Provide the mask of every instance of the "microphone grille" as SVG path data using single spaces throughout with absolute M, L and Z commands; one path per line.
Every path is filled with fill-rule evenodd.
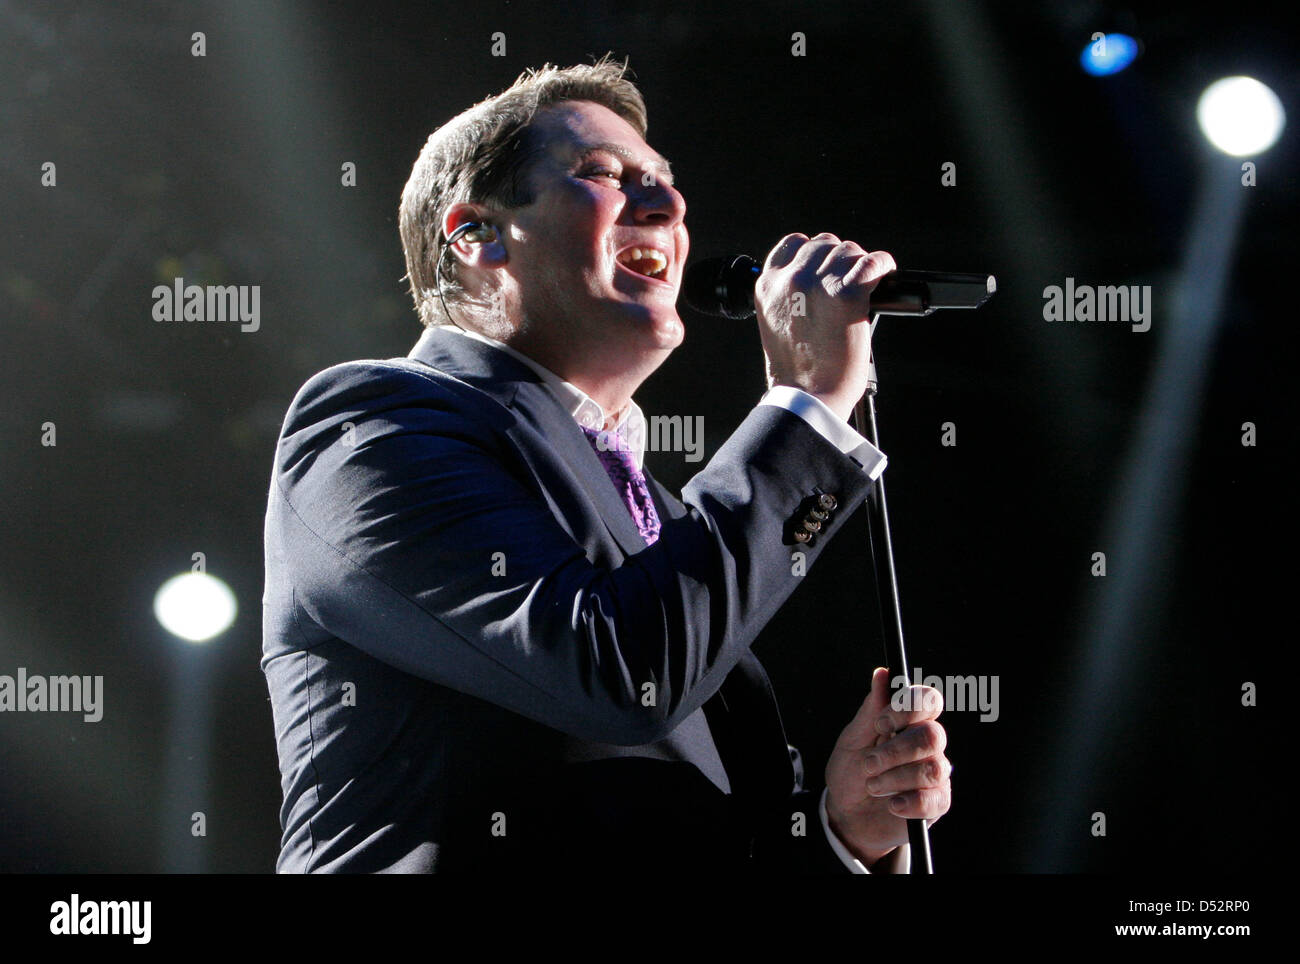
M 684 273 L 681 294 L 687 305 L 702 313 L 737 320 L 746 319 L 754 315 L 753 284 L 760 270 L 756 260 L 744 254 L 735 256 L 707 258 L 693 264 Z

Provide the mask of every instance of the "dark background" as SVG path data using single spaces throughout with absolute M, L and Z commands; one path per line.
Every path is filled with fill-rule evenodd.
M 421 331 L 404 289 L 395 211 L 409 168 L 431 130 L 533 66 L 627 55 L 649 105 L 649 143 L 670 158 L 688 204 L 693 256 L 766 251 L 783 233 L 829 231 L 893 253 L 900 266 L 994 272 L 1001 290 L 980 312 L 883 320 L 875 340 L 883 391 L 878 405 L 905 627 L 912 658 L 928 674 L 998 676 L 1000 718 L 947 713 L 954 807 L 931 833 L 940 871 L 1252 870 L 1272 862 L 1258 832 L 1284 818 L 1277 781 L 1287 768 L 1261 710 L 1240 705 L 1243 681 L 1275 704 L 1292 554 L 1290 505 L 1276 479 L 1294 439 L 1290 389 L 1294 319 L 1281 298 L 1295 252 L 1294 137 L 1258 157 L 1258 187 L 1241 188 L 1237 162 L 1216 162 L 1194 123 L 1196 97 L 1217 76 L 1247 72 L 1297 104 L 1295 41 L 1257 5 L 934 2 L 883 4 L 474 3 L 22 4 L 0 0 L 0 333 L 0 673 L 105 675 L 105 719 L 89 725 L 77 714 L 0 714 L 0 871 L 93 872 L 167 870 L 164 769 L 170 754 L 209 760 L 207 785 L 180 788 L 187 809 L 207 813 L 207 837 L 188 840 L 210 871 L 270 872 L 278 850 L 280 794 L 270 707 L 260 668 L 261 529 L 276 431 L 293 392 L 314 372 L 343 360 L 405 355 Z M 814 776 L 881 659 L 859 514 L 756 643 Z M 1162 349 L 1180 338 L 1174 291 L 1205 179 L 1219 178 L 1245 207 L 1235 246 L 1225 231 L 1226 293 L 1193 402 L 1189 437 L 1126 543 L 1115 528 L 1130 463 L 1143 465 L 1140 419 L 1164 419 L 1145 394 Z M 710 457 L 763 393 L 763 361 L 756 330 L 684 312 L 687 341 L 636 396 L 646 414 L 704 415 Z M 183 652 L 151 615 L 153 592 L 199 550 L 240 599 L 237 623 L 204 650 Z M 261 327 L 153 322 L 151 289 L 179 275 L 188 283 L 261 285 Z M 1045 323 L 1042 290 L 1070 276 L 1082 283 L 1153 286 L 1151 331 L 1117 323 Z M 1088 78 L 1077 61 L 1093 30 L 1127 30 L 1144 42 L 1140 60 L 1116 77 Z M 211 746 L 177 731 L 178 673 L 211 680 Z M 676 490 L 698 469 L 675 453 L 650 453 L 649 467 Z M 1117 632 L 1089 633 L 1104 613 L 1123 615 Z M 1258 425 L 1259 445 L 1241 446 L 1242 422 Z M 43 162 L 57 163 L 57 187 L 40 186 Z M 1107 577 L 1089 575 L 1095 551 L 1107 552 Z M 57 424 L 57 447 L 39 444 L 44 421 Z M 206 57 L 190 56 L 192 32 L 206 33 Z M 806 34 L 807 56 L 791 56 L 792 32 Z M 340 186 L 345 161 L 357 164 L 357 186 Z M 957 164 L 957 186 L 940 186 L 945 161 Z M 941 423 L 952 421 L 958 445 L 941 446 Z M 1093 812 L 1106 813 L 1106 837 L 1091 835 Z M 507 56 L 490 55 L 495 31 L 506 34 Z

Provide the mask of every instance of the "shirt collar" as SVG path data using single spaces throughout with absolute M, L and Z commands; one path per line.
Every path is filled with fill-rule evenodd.
M 496 347 L 512 356 L 535 372 L 580 426 L 600 432 L 607 416 L 600 404 L 579 388 L 510 346 L 482 334 L 453 325 L 441 325 L 442 329 L 458 333 Z M 645 445 L 645 420 L 642 411 L 635 401 L 630 401 L 621 418 L 612 430 L 624 440 L 638 470 L 643 468 Z M 611 440 L 607 446 L 612 448 L 615 443 Z

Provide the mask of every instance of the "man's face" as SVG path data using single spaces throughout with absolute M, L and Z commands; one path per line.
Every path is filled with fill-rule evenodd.
M 582 352 L 587 364 L 612 369 L 634 357 L 644 359 L 660 352 L 656 365 L 683 340 L 684 328 L 675 306 L 689 244 L 684 218 L 686 207 L 663 158 L 653 151 L 628 123 L 606 107 L 587 101 L 568 101 L 542 109 L 533 123 L 539 151 L 527 171 L 533 202 L 503 212 L 508 263 L 504 266 L 514 283 L 524 321 L 523 335 L 546 342 L 552 351 Z

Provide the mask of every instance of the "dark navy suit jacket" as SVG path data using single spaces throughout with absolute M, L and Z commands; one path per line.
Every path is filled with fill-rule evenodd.
M 749 645 L 798 584 L 792 553 L 803 552 L 808 567 L 873 484 L 860 464 L 786 409 L 758 405 L 676 499 L 646 473 L 663 524 L 660 539 L 648 548 L 582 430 L 532 369 L 491 345 L 435 328 L 426 331 L 408 358 L 344 363 L 312 377 L 293 399 L 277 446 L 266 519 L 263 669 L 270 689 L 282 780 L 280 871 L 416 872 L 625 869 L 630 872 L 712 869 L 843 870 L 824 838 L 813 793 L 803 787 L 797 752 L 788 746 L 771 686 Z M 795 543 L 789 533 L 819 493 L 832 493 L 836 506 L 811 544 Z

